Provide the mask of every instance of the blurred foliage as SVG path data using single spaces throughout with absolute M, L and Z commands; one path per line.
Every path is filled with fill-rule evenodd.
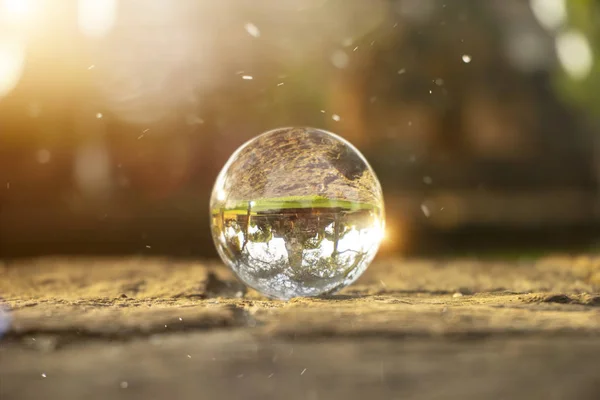
M 52 251 L 139 251 L 171 254 L 179 247 L 184 254 L 211 254 L 207 212 L 209 192 L 220 168 L 238 146 L 261 132 L 283 126 L 311 126 L 335 132 L 359 147 L 375 169 L 384 188 L 392 248 L 423 244 L 449 249 L 467 227 L 489 227 L 489 237 L 477 232 L 464 241 L 480 250 L 479 237 L 495 246 L 502 226 L 513 239 L 515 231 L 523 230 L 523 241 L 541 232 L 529 235 L 525 230 L 554 226 L 561 234 L 571 234 L 563 227 L 595 226 L 598 178 L 591 165 L 600 163 L 589 144 L 597 134 L 582 119 L 574 104 L 595 116 L 600 110 L 600 0 L 567 0 L 568 22 L 557 31 L 545 31 L 526 0 L 239 0 L 121 1 L 118 22 L 107 36 L 92 40 L 82 37 L 75 20 L 77 2 L 70 0 L 39 0 L 48 4 L 46 18 L 34 23 L 27 45 L 26 67 L 16 88 L 0 100 L 0 254 L 36 254 Z M 589 75 L 581 81 L 568 76 L 557 61 L 555 33 L 570 29 L 585 33 L 596 57 Z M 261 34 L 257 37 L 244 28 L 250 21 Z M 430 231 L 420 239 L 412 227 Z M 436 240 L 433 231 L 452 234 Z M 548 236 L 539 240 L 549 246 Z
M 600 0 L 567 0 L 567 21 L 566 26 L 562 29 L 573 29 L 583 34 L 586 38 L 592 50 L 593 56 L 593 62 L 590 73 L 583 79 L 575 79 L 563 70 L 557 73 L 556 85 L 559 92 L 567 99 L 583 107 L 590 113 L 595 116 L 600 110 Z

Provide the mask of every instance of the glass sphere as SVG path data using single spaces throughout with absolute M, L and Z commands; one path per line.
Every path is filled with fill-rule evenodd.
M 329 132 L 312 128 L 283 128 L 266 132 L 242 145 L 230 158 L 218 176 L 212 192 L 210 204 L 212 234 L 218 252 L 223 260 L 245 284 L 272 298 L 283 299 L 331 294 L 354 282 L 366 269 L 376 255 L 384 230 L 384 210 L 381 186 L 371 167 L 357 149 L 343 139 Z

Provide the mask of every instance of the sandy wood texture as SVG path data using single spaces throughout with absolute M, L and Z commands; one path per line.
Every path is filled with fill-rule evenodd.
M 7 310 L 0 317 L 6 330 L 0 345 L 0 399 L 208 398 L 339 399 L 380 398 L 561 398 L 600 399 L 600 256 L 554 256 L 536 260 L 504 261 L 379 259 L 357 283 L 334 297 L 313 299 L 296 299 L 286 302 L 268 300 L 240 285 L 228 271 L 214 262 L 190 262 L 148 259 L 43 259 L 1 264 L 0 289 Z

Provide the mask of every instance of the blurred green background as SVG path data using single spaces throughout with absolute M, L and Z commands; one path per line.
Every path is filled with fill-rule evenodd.
M 53 254 L 134 254 L 197 257 L 215 256 L 209 230 L 208 199 L 215 177 L 231 153 L 247 140 L 264 131 L 283 126 L 310 126 L 327 129 L 348 139 L 363 152 L 378 174 L 385 193 L 388 231 L 382 254 L 527 254 L 532 251 L 597 251 L 600 235 L 600 0 L 563 0 L 176 0 L 0 0 L 0 256 L 4 258 Z

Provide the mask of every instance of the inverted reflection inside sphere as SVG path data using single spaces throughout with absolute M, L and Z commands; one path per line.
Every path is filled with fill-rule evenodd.
M 247 285 L 270 297 L 283 299 L 332 293 L 352 283 L 366 270 L 376 253 L 383 235 L 384 219 L 382 191 L 376 176 L 362 155 L 350 144 L 336 135 L 314 128 L 283 128 L 265 133 L 246 143 L 233 154 L 217 178 L 211 198 L 212 235 L 220 256 Z

